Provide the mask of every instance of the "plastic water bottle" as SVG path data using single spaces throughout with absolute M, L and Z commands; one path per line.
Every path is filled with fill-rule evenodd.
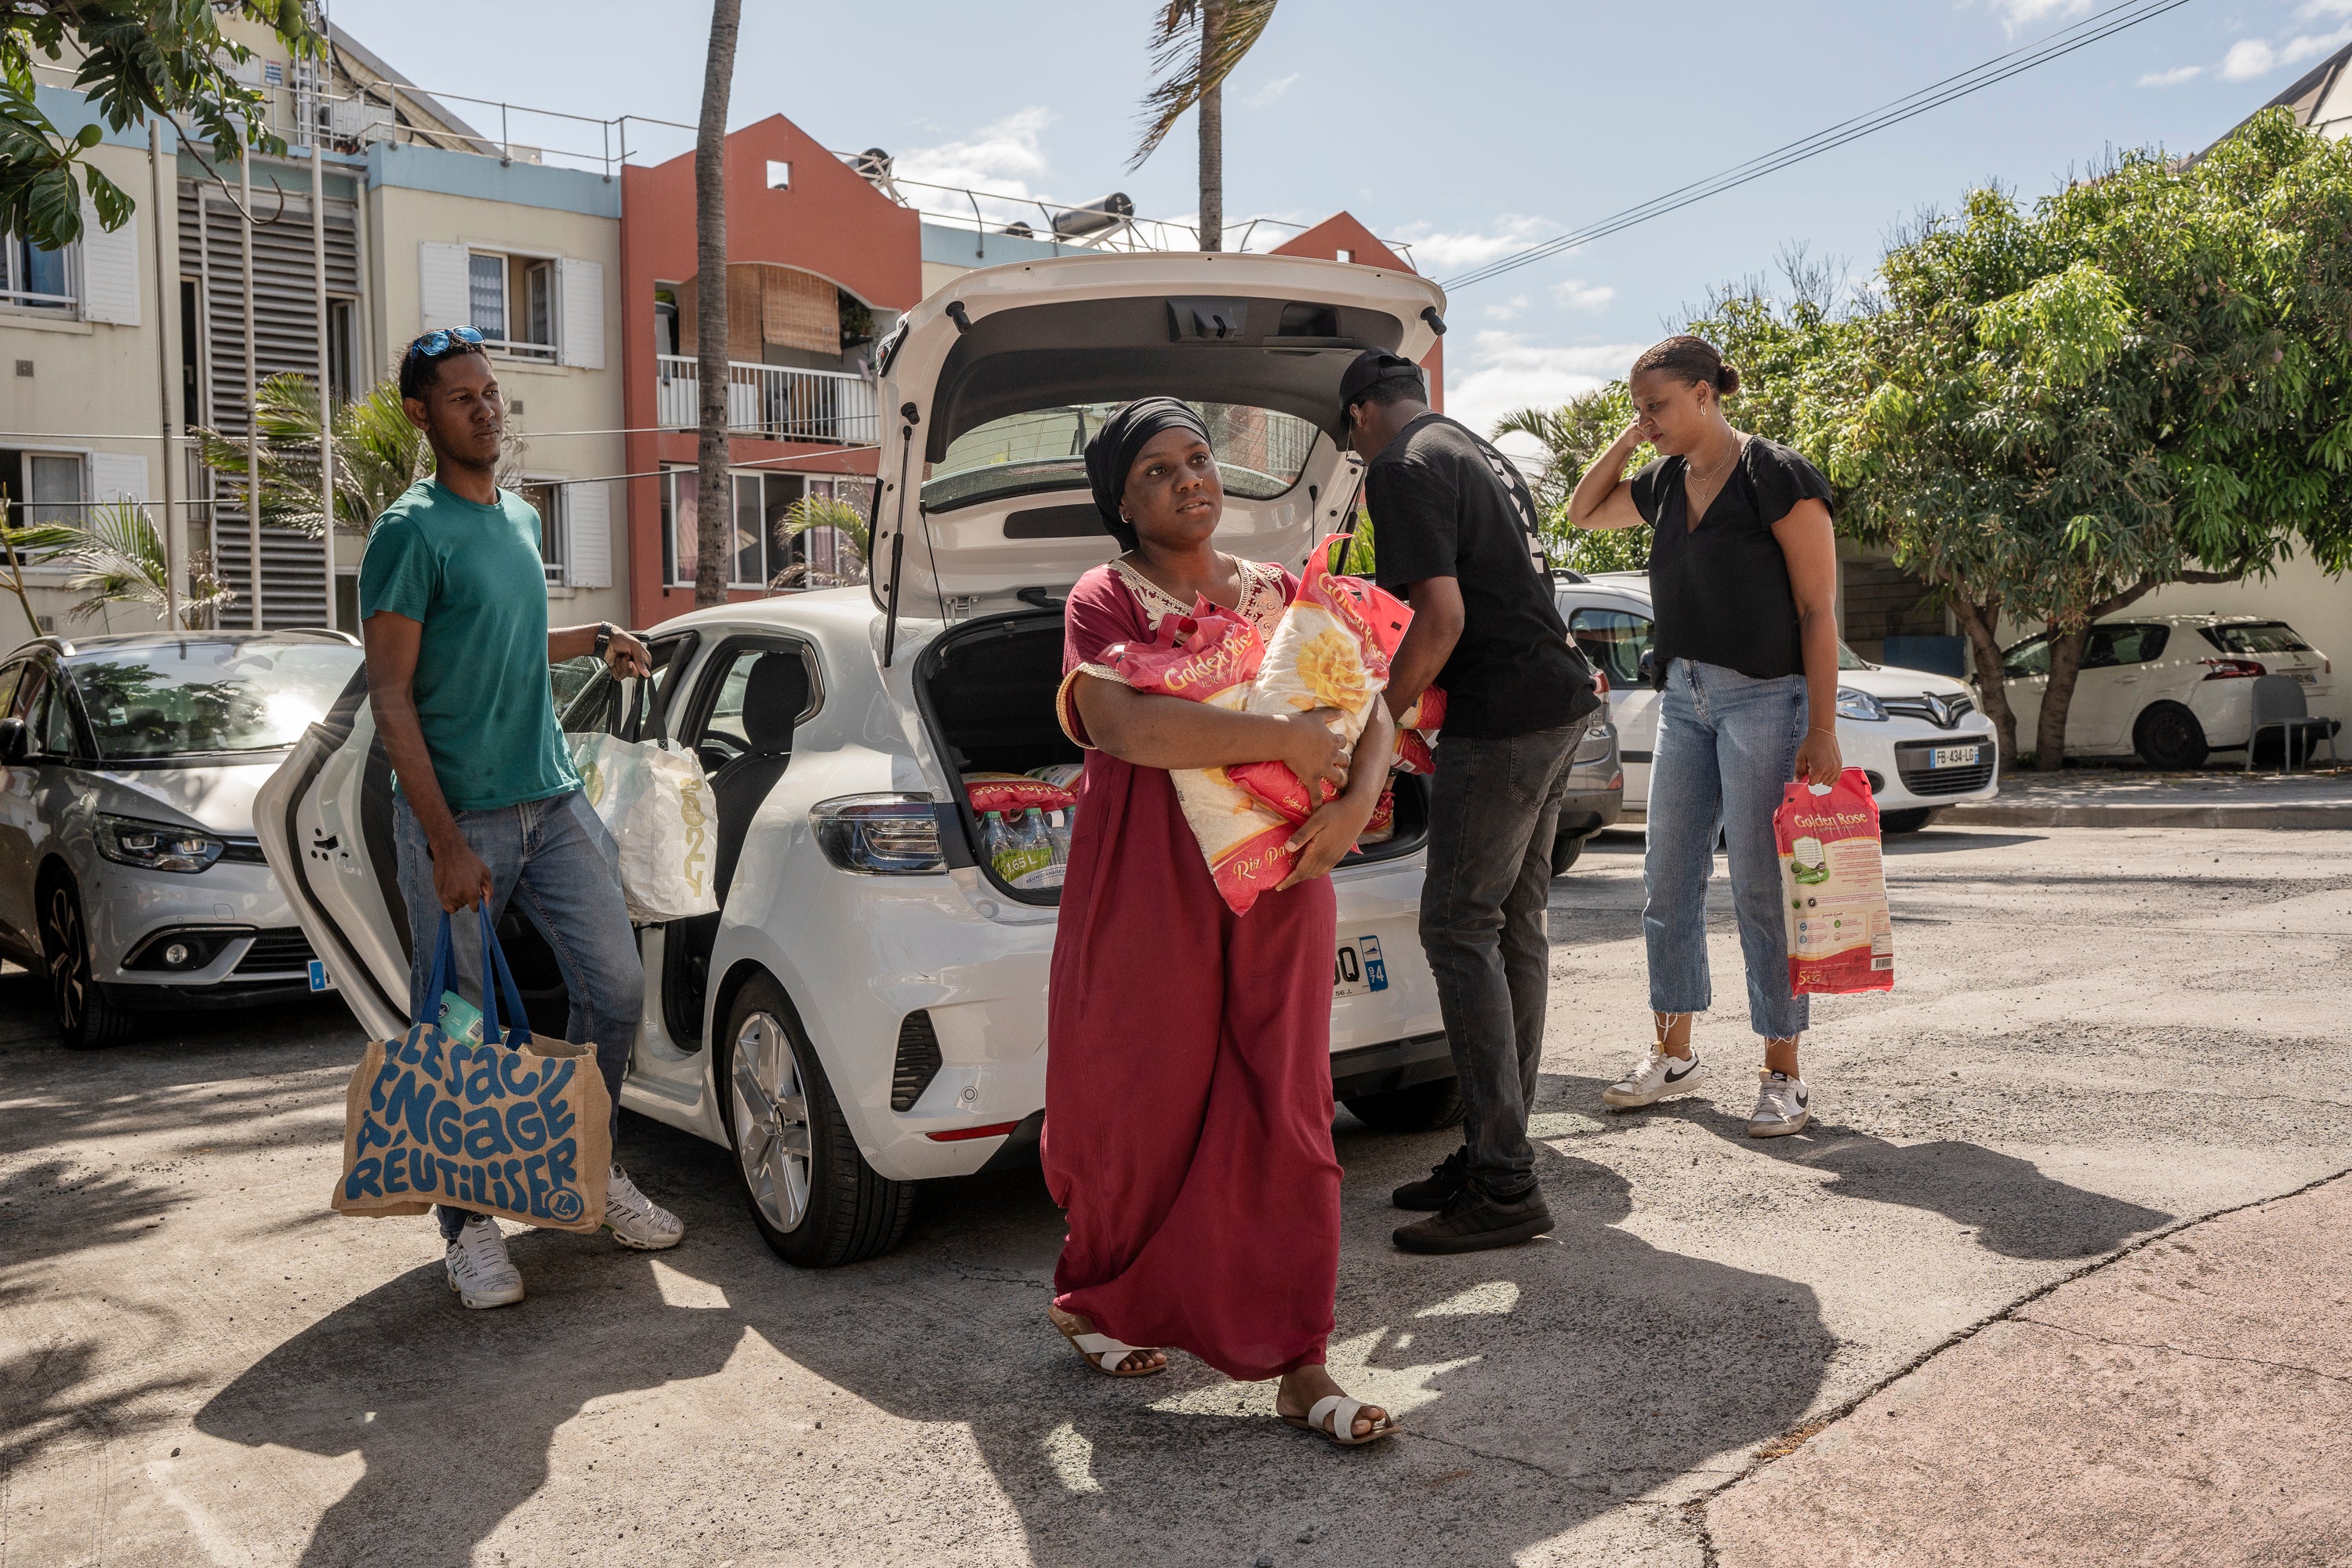
M 1029 880 L 1021 885 L 1034 889 L 1053 889 L 1061 887 L 1066 874 L 1065 860 L 1057 854 L 1055 836 L 1042 810 L 1032 806 L 1024 815 L 1020 832 L 1023 847 L 1030 851 L 1034 864 Z
M 981 832 L 982 856 L 1000 879 L 1009 884 L 1013 881 L 1014 868 L 1012 864 L 1013 845 L 1011 833 L 999 812 L 992 811 L 983 815 Z

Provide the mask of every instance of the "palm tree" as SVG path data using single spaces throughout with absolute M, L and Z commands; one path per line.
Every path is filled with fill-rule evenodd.
M 835 586 L 866 582 L 871 545 L 866 517 L 851 504 L 833 498 L 805 497 L 793 504 L 777 525 L 777 542 L 782 545 L 822 527 L 835 531 L 835 567 L 828 574 L 805 560 L 794 563 L 779 573 L 769 585 L 774 588 Z
M 1222 84 L 1260 37 L 1274 12 L 1277 0 L 1162 0 L 1151 39 L 1152 68 L 1165 77 L 1144 100 L 1146 130 L 1129 168 L 1139 168 L 1187 110 L 1199 107 L 1200 239 L 1202 251 L 1221 251 L 1223 222 Z
M 1651 530 L 1647 525 L 1601 532 L 1580 531 L 1567 521 L 1566 507 L 1577 483 L 1592 461 L 1609 447 L 1634 416 L 1626 384 L 1621 380 L 1577 395 L 1557 409 L 1522 408 L 1504 416 L 1491 435 L 1522 434 L 1532 437 L 1545 447 L 1542 470 L 1530 486 L 1544 518 L 1543 531 L 1553 562 L 1585 573 L 1645 569 L 1650 550 Z M 1654 455 L 1644 445 L 1629 460 L 1627 471 L 1632 472 Z
M 162 536 L 142 505 L 126 500 L 90 510 L 82 524 L 38 524 L 0 530 L 9 552 L 39 552 L 47 563 L 63 565 L 75 571 L 67 586 L 89 595 L 68 612 L 73 619 L 87 619 L 112 603 L 141 604 L 163 612 L 168 604 L 168 567 Z M 180 598 L 182 629 L 192 627 L 235 597 L 215 574 L 208 559 L 197 552 L 189 563 L 187 590 Z
M 394 382 L 387 378 L 361 398 L 335 408 L 336 524 L 342 529 L 362 532 L 399 495 L 431 470 L 430 454 L 422 431 L 407 419 Z M 323 532 L 319 482 L 320 406 L 315 380 L 289 372 L 268 379 L 259 387 L 254 408 L 259 438 L 262 521 L 268 526 L 290 529 L 315 539 Z M 206 467 L 243 483 L 247 460 L 244 441 L 199 427 L 200 453 Z
M 698 374 L 698 512 L 695 603 L 698 607 L 724 604 L 730 576 L 732 521 L 728 421 L 729 334 L 724 174 L 726 125 L 740 22 L 740 0 L 714 0 L 696 154 L 698 285 L 696 289 Z

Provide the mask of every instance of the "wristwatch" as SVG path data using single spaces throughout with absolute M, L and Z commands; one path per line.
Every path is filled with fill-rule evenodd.
M 604 659 L 616 629 L 609 621 L 599 622 L 593 649 L 593 656 L 600 660 Z

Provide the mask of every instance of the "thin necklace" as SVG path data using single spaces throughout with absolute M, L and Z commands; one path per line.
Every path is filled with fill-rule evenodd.
M 1686 480 L 1696 477 L 1702 484 L 1710 481 L 1735 463 L 1744 447 L 1744 441 L 1737 441 L 1730 454 L 1720 462 L 1704 470 L 1690 467 L 1686 458 Z

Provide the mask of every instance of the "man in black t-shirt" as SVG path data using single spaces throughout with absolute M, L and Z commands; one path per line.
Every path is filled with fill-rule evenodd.
M 1368 457 L 1366 482 L 1380 584 L 1409 597 L 1414 619 L 1392 662 L 1387 701 L 1401 715 L 1433 684 L 1447 694 L 1434 774 L 1420 931 L 1434 977 L 1465 1110 L 1465 1145 L 1423 1180 L 1397 1190 L 1397 1206 L 1433 1214 L 1394 1232 L 1396 1246 L 1418 1253 L 1460 1252 L 1514 1244 L 1549 1232 L 1553 1222 L 1538 1189 L 1526 1121 L 1537 1081 L 1549 982 L 1548 899 L 1559 811 L 1586 716 L 1600 704 L 1590 667 L 1567 636 L 1538 549 L 1535 503 L 1517 468 L 1473 431 L 1428 409 L 1420 369 L 1401 356 L 1374 349 L 1358 357 L 1341 381 L 1342 416 L 1355 449 Z

